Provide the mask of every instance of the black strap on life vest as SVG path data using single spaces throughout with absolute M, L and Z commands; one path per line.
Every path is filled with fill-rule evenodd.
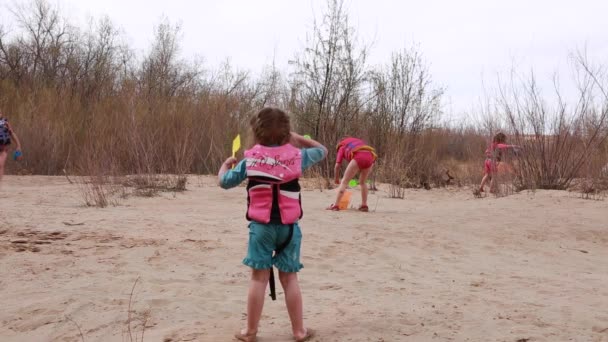
M 295 179 L 286 183 L 281 184 L 277 184 L 259 177 L 253 177 L 248 179 L 247 190 L 247 208 L 251 207 L 250 206 L 251 198 L 250 200 L 249 190 L 253 187 L 262 184 L 272 184 L 272 204 L 269 224 L 283 224 L 279 206 L 279 196 L 280 190 L 290 191 L 299 193 L 301 191 L 301 187 L 299 183 L 299 179 Z M 301 200 L 301 194 L 299 199 L 300 205 L 300 220 L 303 216 L 303 212 Z M 246 214 L 246 220 L 251 221 L 251 219 L 248 214 L 248 208 Z
M 289 231 L 288 236 L 285 242 L 278 246 L 274 252 L 274 257 L 278 256 L 289 244 L 292 238 L 294 229 L 294 224 L 290 224 L 289 227 Z M 269 284 L 270 288 L 270 296 L 274 302 L 275 299 L 276 301 L 275 282 L 274 273 L 274 269 L 271 265 L 270 272 Z

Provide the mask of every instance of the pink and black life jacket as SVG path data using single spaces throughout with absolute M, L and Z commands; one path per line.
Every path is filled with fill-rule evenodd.
M 349 137 L 339 142 L 337 146 L 338 151 L 341 147 L 345 147 L 344 155 L 348 161 L 352 160 L 355 152 L 360 151 L 369 151 L 373 156 L 375 160 L 377 157 L 377 155 L 374 148 L 366 144 L 363 140 L 357 138 Z
M 248 178 L 248 183 L 247 187 L 248 197 L 247 219 L 261 223 L 286 224 L 292 224 L 298 221 L 303 215 L 299 182 L 299 178 L 302 174 L 302 154 L 301 150 L 289 144 L 276 147 L 271 147 L 259 145 L 255 145 L 252 149 L 245 151 L 246 165 L 246 174 Z

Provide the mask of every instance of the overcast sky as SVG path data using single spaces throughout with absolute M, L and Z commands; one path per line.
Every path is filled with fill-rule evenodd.
M 556 71 L 561 73 L 562 83 L 569 75 L 569 53 L 584 47 L 595 62 L 605 62 L 608 55 L 608 0 L 425 0 L 409 1 L 367 0 L 345 0 L 352 23 L 357 29 L 361 39 L 374 43 L 369 62 L 375 65 L 387 61 L 393 51 L 416 44 L 427 60 L 435 82 L 448 90 L 444 110 L 456 113 L 468 111 L 476 105 L 482 92 L 482 79 L 486 85 L 495 84 L 497 73 L 506 73 L 514 64 L 524 71 L 533 68 L 548 92 L 551 87 L 551 74 Z M 288 69 L 287 61 L 304 46 L 306 32 L 310 30 L 315 12 L 318 17 L 325 7 L 325 0 L 200 0 L 196 1 L 174 0 L 169 1 L 147 0 L 52 0 L 73 23 L 84 25 L 88 17 L 100 17 L 106 14 L 122 30 L 130 45 L 139 51 L 145 51 L 152 41 L 153 28 L 163 15 L 173 22 L 180 22 L 183 29 L 183 57 L 203 56 L 207 66 L 212 67 L 229 58 L 234 66 L 256 72 L 271 62 L 274 55 L 279 68 Z M 24 1 L 0 0 L 0 21 L 14 27 L 7 8 Z

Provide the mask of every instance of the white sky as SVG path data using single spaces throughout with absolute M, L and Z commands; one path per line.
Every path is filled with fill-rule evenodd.
M 447 88 L 445 110 L 456 114 L 471 110 L 478 102 L 483 90 L 482 81 L 491 86 L 496 84 L 496 73 L 506 74 L 513 64 L 524 73 L 533 68 L 547 92 L 551 92 L 551 76 L 557 70 L 561 73 L 562 84 L 569 78 L 569 53 L 585 47 L 588 54 L 595 62 L 605 63 L 608 55 L 608 0 L 419 0 L 415 1 L 363 0 L 345 0 L 352 21 L 361 39 L 374 42 L 369 61 L 374 65 L 388 60 L 391 52 L 416 44 L 428 62 L 435 82 Z M 170 1 L 148 0 L 52 0 L 73 23 L 80 23 L 83 27 L 88 17 L 100 17 L 106 14 L 121 29 L 132 47 L 143 52 L 152 42 L 153 28 L 163 15 L 173 22 L 181 22 L 183 31 L 183 57 L 203 56 L 208 67 L 213 67 L 228 58 L 234 66 L 256 72 L 271 62 L 274 56 L 279 67 L 287 71 L 287 61 L 304 46 L 305 36 L 312 25 L 313 13 L 320 15 L 325 5 L 325 0 L 201 0 L 197 1 L 175 0 Z M 0 21 L 14 27 L 7 8 L 23 1 L 0 0 Z

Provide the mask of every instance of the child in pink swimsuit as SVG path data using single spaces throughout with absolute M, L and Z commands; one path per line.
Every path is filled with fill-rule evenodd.
M 358 210 L 366 212 L 369 211 L 367 203 L 368 193 L 368 188 L 366 182 L 369 175 L 377 158 L 375 150 L 359 138 L 348 137 L 339 142 L 337 149 L 337 157 L 335 167 L 335 183 L 339 185 L 338 193 L 335 202 L 326 209 L 335 211 L 339 210 L 338 204 L 349 183 L 359 171 L 360 172 L 359 183 L 361 187 L 362 203 Z M 348 161 L 348 166 L 340 182 L 340 169 L 343 160 Z
M 484 176 L 482 180 L 480 185 L 479 192 L 484 192 L 484 186 L 489 179 L 491 183 L 490 187 L 492 193 L 495 191 L 494 176 L 497 172 L 499 163 L 501 162 L 503 151 L 508 149 L 517 150 L 519 147 L 515 145 L 510 145 L 506 144 L 506 136 L 503 132 L 498 132 L 493 138 L 492 142 L 485 152 L 486 158 L 484 164 Z

